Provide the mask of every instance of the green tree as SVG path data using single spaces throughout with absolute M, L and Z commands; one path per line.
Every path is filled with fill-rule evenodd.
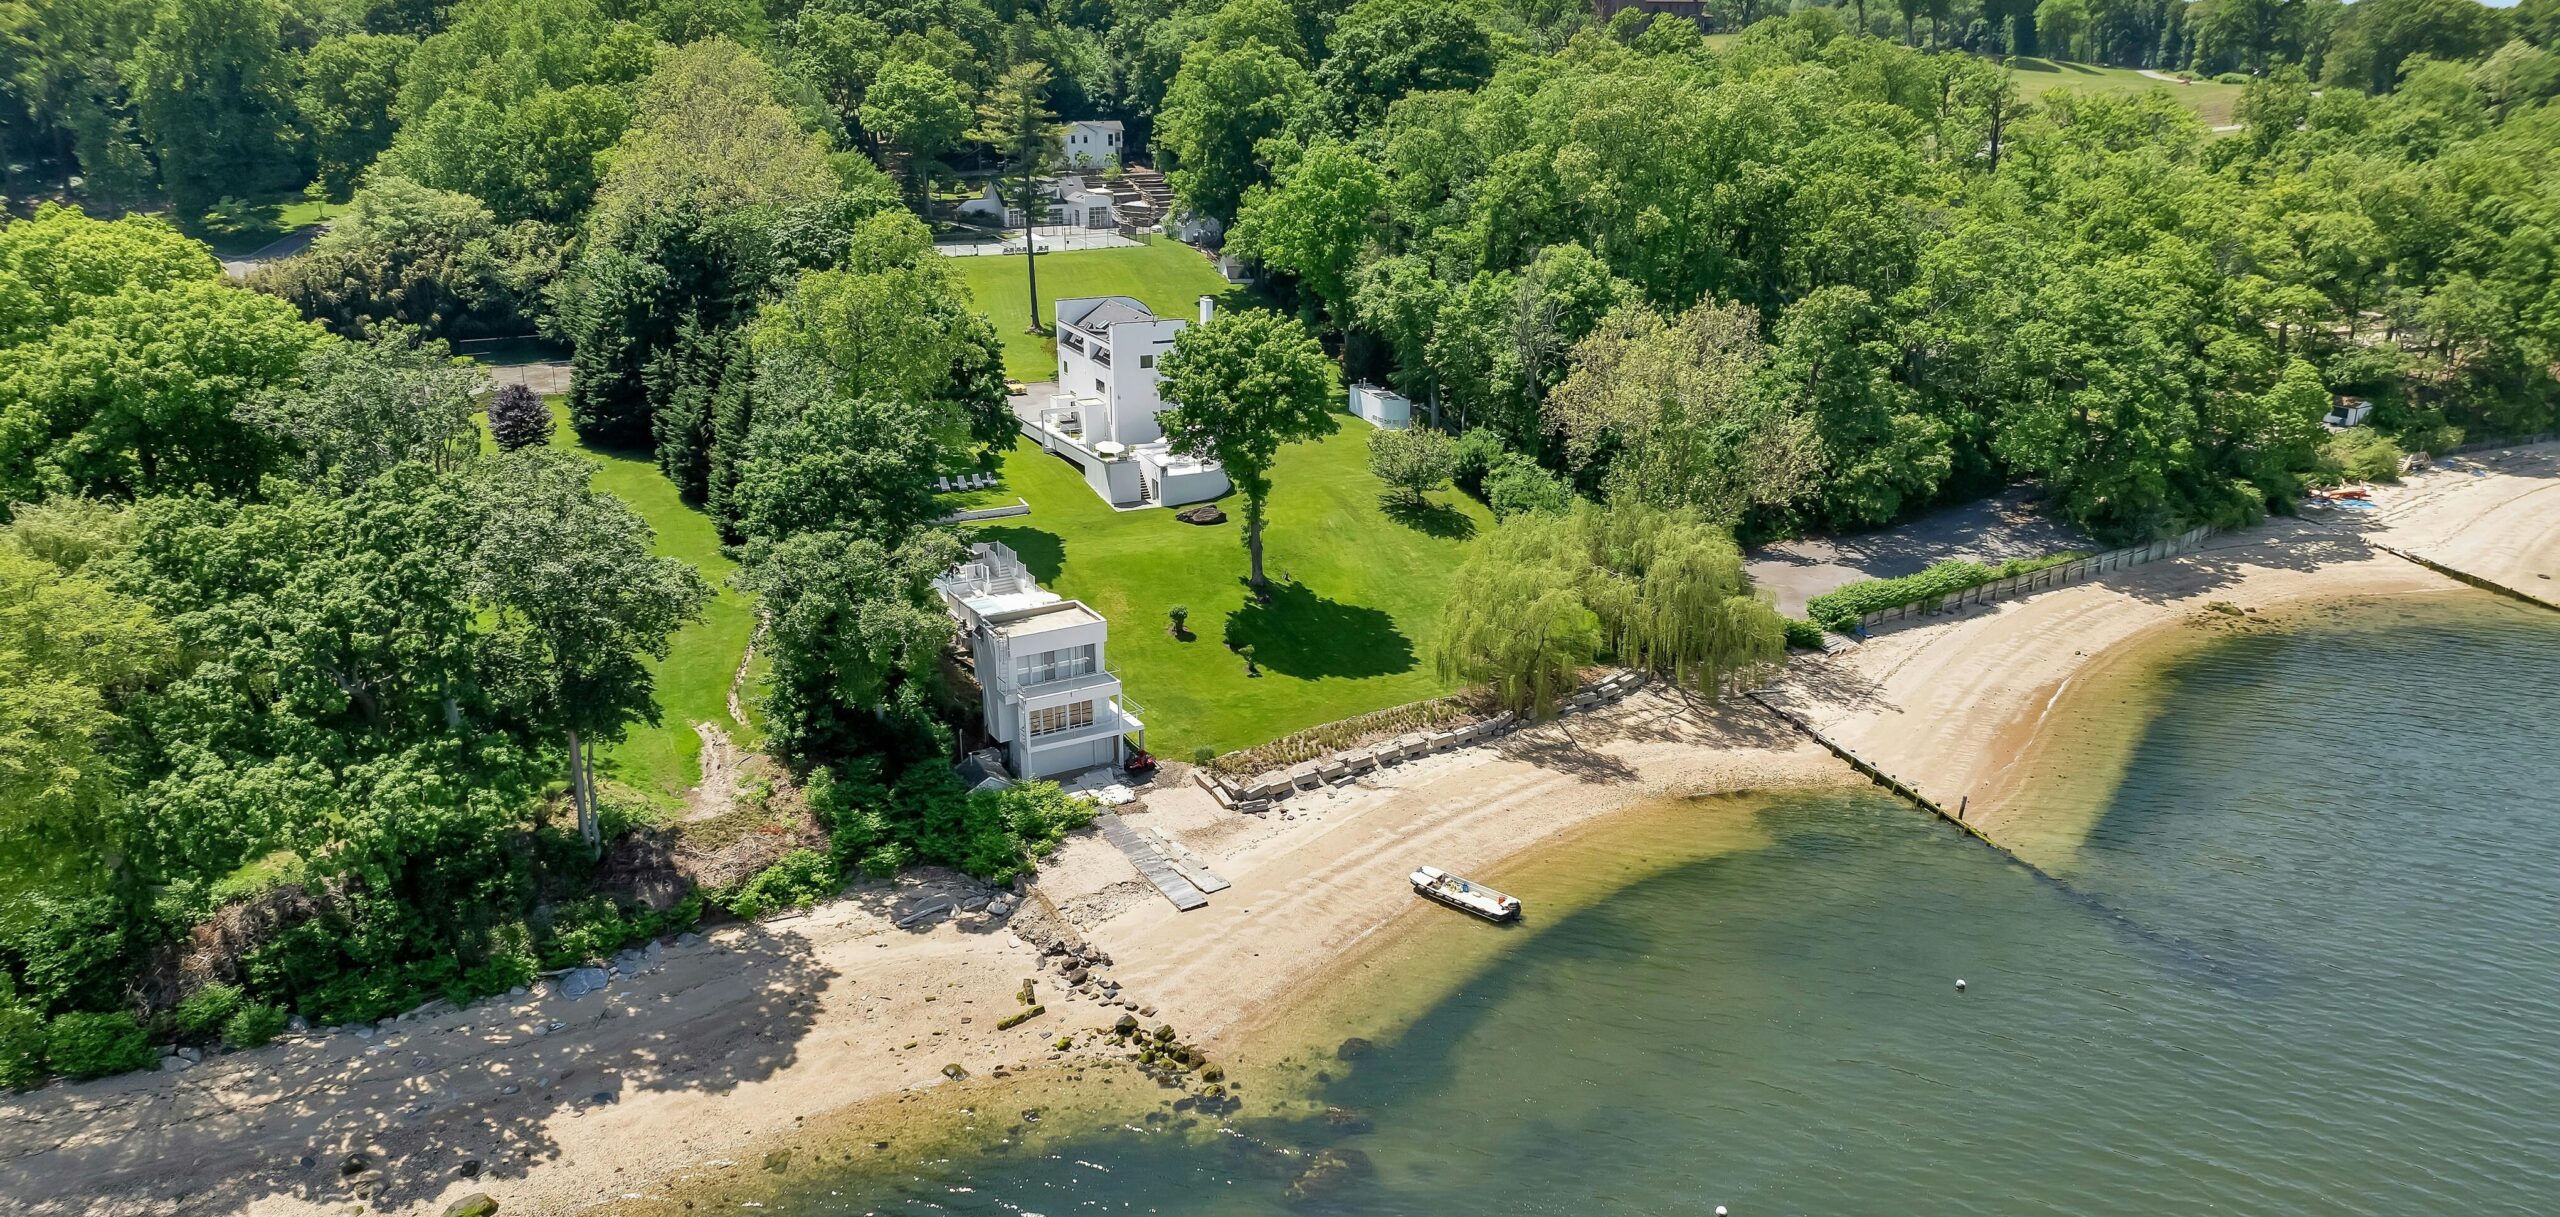
M 1022 217 L 1030 333 L 1043 333 L 1037 286 L 1037 241 L 1033 233 L 1048 210 L 1039 180 L 1056 164 L 1060 127 L 1046 100 L 1051 70 L 1037 62 L 1015 65 L 997 81 L 977 107 L 977 124 L 969 138 L 987 146 L 1007 167 L 1007 184 L 1000 192 L 1008 209 L 1018 210 Z
M 592 232 L 604 240 L 649 218 L 681 213 L 711 216 L 753 206 L 794 207 L 822 203 L 839 189 L 825 136 L 804 130 L 798 119 L 775 99 L 775 80 L 769 67 L 737 43 L 716 37 L 661 53 L 639 91 L 631 124 L 607 158 L 611 168 L 598 188 Z
M 291 454 L 302 479 L 343 492 L 406 462 L 422 463 L 441 473 L 456 471 L 479 451 L 474 395 L 486 378 L 482 368 L 455 360 L 441 341 L 421 341 L 416 333 L 394 328 L 366 342 L 328 342 L 303 355 L 297 379 L 242 403 L 240 418 L 272 434 Z
M 0 226 L 0 349 L 32 341 L 92 307 L 95 301 L 129 290 L 155 291 L 186 283 L 219 280 L 223 271 L 206 247 L 154 217 L 129 216 L 113 221 L 91 220 L 76 208 L 44 203 L 31 218 Z
M 480 507 L 470 561 L 472 593 L 499 614 L 501 637 L 528 666 L 528 678 L 519 693 L 562 733 L 581 836 L 592 846 L 601 842 L 591 753 L 595 742 L 617 739 L 633 720 L 658 721 L 649 661 L 665 659 L 674 632 L 697 619 L 711 592 L 696 569 L 678 560 L 652 554 L 652 529 L 616 497 L 592 490 L 593 464 L 577 454 L 530 447 L 495 459 L 474 478 Z
M 1328 52 L 1313 82 L 1335 131 L 1348 136 L 1379 121 L 1391 103 L 1414 91 L 1472 89 L 1492 75 L 1495 60 L 1490 37 L 1470 6 L 1427 0 L 1359 0 L 1339 16 L 1328 38 Z
M 399 75 L 416 43 L 409 38 L 379 34 L 351 34 L 324 38 L 303 55 L 296 104 L 320 178 L 333 197 L 343 197 L 353 190 L 358 178 L 389 145 L 397 127 L 392 114 L 399 95 Z
M 201 485 L 241 494 L 272 466 L 276 450 L 264 434 L 237 421 L 237 408 L 264 389 L 292 381 L 304 353 L 326 336 L 300 320 L 286 303 L 221 282 L 190 280 L 156 291 L 129 289 L 96 300 L 41 339 L 0 353 L 0 475 L 0 494 L 21 502 L 56 492 L 136 495 Z
M 906 62 L 885 65 L 865 93 L 859 112 L 860 123 L 887 147 L 887 166 L 904 183 L 911 206 L 923 206 L 933 170 L 940 157 L 952 150 L 970 130 L 973 112 L 958 83 L 942 70 L 928 63 Z
M 1419 503 L 1429 491 L 1447 486 L 1456 469 L 1455 443 L 1446 433 L 1416 426 L 1399 429 L 1377 429 L 1368 436 L 1367 447 L 1371 473 L 1411 503 Z
M 894 744 L 911 753 L 931 752 L 914 741 L 939 731 L 934 710 L 937 664 L 951 637 L 952 622 L 931 591 L 931 581 L 962 559 L 962 547 L 947 531 L 931 530 L 888 541 L 830 528 L 756 544 L 741 584 L 756 593 L 767 620 L 764 653 L 770 656 L 768 733 L 773 751 L 804 773 L 814 765 Z
M 1377 238 L 1385 200 L 1385 178 L 1378 168 L 1346 143 L 1319 138 L 1271 186 L 1247 190 L 1226 248 L 1292 276 L 1322 304 L 1328 317 L 1338 326 L 1351 320 L 1355 269 Z
M 1805 491 L 1819 467 L 1819 448 L 1804 420 L 1772 402 L 1760 385 L 1766 354 L 1756 315 L 1744 307 L 1702 303 L 1669 322 L 1641 304 L 1612 311 L 1574 351 L 1574 369 L 1546 398 L 1546 416 L 1565 441 L 1566 455 L 1577 465 L 1597 473 L 1615 496 L 1658 507 L 1693 506 L 1720 523 L 1740 520 L 1751 508 L 1781 505 Z
M 1232 50 L 1188 53 L 1168 89 L 1156 123 L 1154 149 L 1165 159 L 1168 181 L 1183 207 L 1225 223 L 1234 218 L 1246 190 L 1267 178 L 1258 150 L 1261 141 L 1287 131 L 1309 103 L 1314 88 L 1304 67 L 1286 55 L 1255 41 Z
M 223 197 L 252 195 L 280 184 L 292 171 L 294 65 L 285 52 L 281 32 L 282 6 L 275 0 L 160 0 L 125 70 L 140 128 L 158 163 L 163 185 L 182 216 L 199 215 Z
M 1265 588 L 1263 536 L 1271 469 L 1281 445 L 1331 433 L 1332 370 L 1316 340 L 1294 321 L 1269 311 L 1236 310 L 1182 330 L 1160 365 L 1163 397 L 1177 404 L 1160 418 L 1176 450 L 1217 460 L 1244 496 L 1244 540 L 1249 557 L 1249 585 L 1258 591 Z
M 148 607 L 74 570 L 64 569 L 21 547 L 13 535 L 0 540 L 0 840 L 22 865 L 36 850 L 104 859 L 118 850 L 122 833 L 125 760 L 116 744 L 129 728 L 119 715 L 122 701 L 175 659 L 174 640 Z
M 2330 39 L 2322 70 L 2326 83 L 2384 94 L 2398 87 L 2403 63 L 2415 55 L 2450 61 L 2468 61 L 2487 54 L 2504 40 L 2505 14 L 2468 0 L 2361 0 L 2349 6 Z
M 1579 574 L 1561 561 L 1568 524 L 1560 518 L 1530 516 L 1511 521 L 1476 542 L 1466 561 L 1452 574 L 1440 617 L 1434 660 L 1441 679 L 1486 685 L 1500 705 L 1516 713 L 1543 715 L 1578 686 L 1581 670 L 1598 657 L 1603 641 L 1600 620 L 1582 599 Z

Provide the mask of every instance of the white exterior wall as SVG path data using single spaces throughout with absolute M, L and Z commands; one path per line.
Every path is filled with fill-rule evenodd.
M 1105 337 L 1097 338 L 1075 327 L 1072 319 L 1083 316 L 1089 306 L 1108 298 L 1082 298 L 1058 301 L 1058 383 L 1063 394 L 1101 399 L 1102 409 L 1085 420 L 1087 445 L 1107 440 L 1132 447 L 1163 437 L 1156 415 L 1168 406 L 1160 393 L 1160 369 L 1154 366 L 1170 350 L 1175 336 L 1188 324 L 1184 319 L 1168 318 L 1110 326 Z M 1096 349 L 1107 349 L 1111 359 L 1107 365 L 1093 356 Z
M 1060 134 L 1060 150 L 1063 161 L 1068 165 L 1099 167 L 1117 162 L 1125 155 L 1123 125 L 1113 120 L 1080 120 L 1066 123 Z
M 1411 423 L 1411 404 L 1408 399 L 1380 387 L 1357 383 L 1349 389 L 1349 410 L 1380 429 L 1403 429 Z

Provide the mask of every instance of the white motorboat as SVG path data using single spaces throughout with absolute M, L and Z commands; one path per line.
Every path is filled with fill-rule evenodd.
M 1502 922 L 1517 920 L 1522 912 L 1521 903 L 1515 898 L 1430 866 L 1425 866 L 1413 871 L 1409 878 L 1415 890 L 1423 896 L 1491 921 Z

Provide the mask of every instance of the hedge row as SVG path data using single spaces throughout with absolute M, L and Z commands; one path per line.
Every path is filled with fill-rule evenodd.
M 1865 614 L 1946 596 L 2004 578 L 2069 563 L 2087 555 L 2072 552 L 2037 558 L 2011 560 L 1994 567 L 1967 560 L 1954 559 L 1939 562 L 1918 573 L 1902 577 L 1856 581 L 1809 600 L 1806 614 L 1815 622 L 1834 631 L 1847 632 L 1856 628 Z

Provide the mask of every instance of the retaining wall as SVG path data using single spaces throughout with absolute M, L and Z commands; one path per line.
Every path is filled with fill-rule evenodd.
M 1245 780 L 1233 779 L 1204 767 L 1194 769 L 1194 780 L 1226 806 L 1244 812 L 1260 812 L 1298 792 L 1343 784 L 1360 775 L 1417 758 L 1478 744 L 1510 733 L 1531 723 L 1506 711 L 1491 718 L 1443 731 L 1414 732 L 1331 754 Z M 1623 670 L 1586 686 L 1565 699 L 1558 707 L 1558 717 L 1616 702 L 1646 682 L 1645 674 Z

